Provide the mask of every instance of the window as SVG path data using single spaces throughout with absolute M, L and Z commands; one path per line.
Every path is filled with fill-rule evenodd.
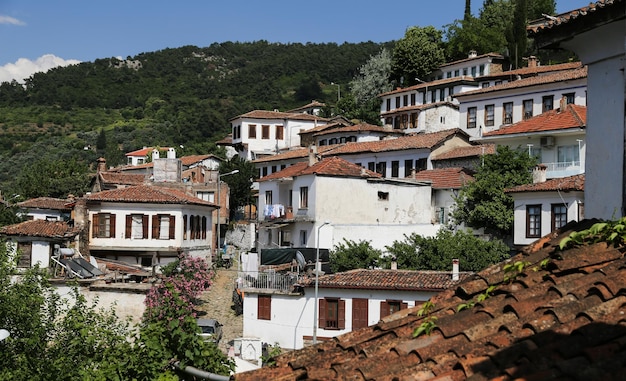
M 215 202 L 215 192 L 212 191 L 208 192 L 203 191 L 199 191 L 196 193 L 196 197 L 205 201 L 212 202 L 212 203 Z
M 300 187 L 300 208 L 308 208 L 308 187 Z
M 391 99 L 389 98 L 387 99 L 386 100 L 386 111 L 390 111 L 391 109 Z
M 248 137 L 251 139 L 256 139 L 257 133 L 256 135 L 257 126 L 252 124 L 248 126 Z
M 338 139 L 336 138 L 333 138 L 329 139 L 329 144 L 332 145 L 336 144 L 338 143 Z
M 437 216 L 439 224 L 446 224 L 447 222 L 447 217 L 446 208 L 444 207 L 440 207 L 438 208 L 437 209 Z
M 300 239 L 300 246 L 305 247 L 307 244 L 307 231 L 305 230 L 300 230 L 300 235 L 299 233 Z
M 396 97 L 395 98 L 395 106 L 396 110 L 398 108 L 400 108 L 400 97 L 398 96 Z
M 418 113 L 411 113 L 410 116 L 410 123 L 409 128 L 417 128 L 418 126 Z
M 409 159 L 411 160 L 405 160 L 404 165 L 404 175 L 405 177 L 409 177 L 412 175 L 413 165 L 413 160 Z
M 425 158 L 423 158 L 421 159 L 416 160 L 416 164 L 415 167 L 417 171 L 427 170 L 427 159 Z
M 126 231 L 125 231 L 127 239 L 148 239 L 148 215 L 133 214 L 126 216 Z
M 431 91 L 430 100 L 432 102 L 436 102 L 436 100 L 437 90 L 433 90 Z
M 513 102 L 505 102 L 507 103 L 503 103 L 503 124 L 512 124 L 513 122 Z
M 424 91 L 422 94 L 422 104 L 426 104 L 427 102 L 427 91 Z
M 171 215 L 157 214 L 159 215 L 153 215 L 152 220 L 152 238 L 166 240 L 175 238 L 175 216 Z
M 268 167 L 263 167 L 262 170 L 262 175 L 263 177 L 268 175 Z
M 455 70 L 454 73 L 454 77 L 458 77 L 460 74 L 459 70 Z
M 564 167 L 580 165 L 579 149 L 578 145 L 569 145 L 567 146 L 559 146 L 557 149 L 557 158 L 558 164 L 557 162 L 558 167 Z
M 467 68 L 463 68 L 462 70 L 463 76 L 466 76 L 468 74 L 468 70 Z
M 276 140 L 283 140 L 284 138 L 284 128 L 282 125 L 278 125 L 277 127 L 276 125 L 276 130 L 275 135 Z
M 488 88 L 490 86 L 489 82 L 484 82 L 481 84 L 481 88 Z
M 391 177 L 397 178 L 398 176 L 399 178 L 399 161 L 392 161 L 391 164 Z
M 380 162 L 376 163 L 376 169 L 375 171 L 380 174 L 384 177 L 386 177 L 386 162 Z
M 318 144 L 320 145 L 318 146 L 324 146 L 328 144 L 327 141 L 327 139 L 321 139 Z
M 475 107 L 470 107 L 469 109 L 468 107 L 467 120 L 467 128 L 476 128 L 476 120 L 477 108 Z
M 188 220 L 187 215 L 183 215 L 183 239 L 186 240 L 187 238 L 187 234 Z
M 386 192 L 378 191 L 378 200 L 381 201 L 388 201 L 389 199 L 389 192 Z
M 501 85 L 503 83 L 502 80 L 496 80 L 494 83 L 494 85 Z
M 271 205 L 273 204 L 272 195 L 272 191 L 270 190 L 266 191 L 265 192 L 265 204 L 267 205 Z
M 389 300 L 381 302 L 380 318 L 390 315 L 403 309 L 409 308 L 408 307 L 408 303 L 405 303 L 399 300 Z
M 268 125 L 262 125 L 262 139 L 269 139 L 270 137 L 270 126 Z
M 525 120 L 531 118 L 533 115 L 533 99 L 523 100 L 523 119 Z
M 566 104 L 574 104 L 575 102 L 575 93 L 566 93 L 562 95 L 565 98 L 566 102 Z
M 345 329 L 345 300 L 337 298 L 325 298 L 319 300 L 319 327 L 323 329 Z
M 546 112 L 552 110 L 553 108 L 554 96 L 552 95 L 548 96 L 543 96 L 542 99 L 542 112 Z
M 368 299 L 358 298 L 352 298 L 352 330 L 363 328 L 368 326 Z
M 554 204 L 551 206 L 552 210 L 552 220 L 551 227 L 552 231 L 553 231 L 562 227 L 567 223 L 567 206 L 563 204 Z
M 483 64 L 482 63 L 479 67 L 479 75 L 482 76 L 485 74 L 485 65 Z
M 408 94 L 404 95 L 403 96 L 403 105 L 404 107 L 408 106 Z
M 375 162 L 368 162 L 368 170 L 373 171 L 375 171 Z
M 258 301 L 257 320 L 271 320 L 271 295 L 258 295 Z
M 416 103 L 416 93 L 411 93 L 410 96 L 410 105 L 415 105 Z
M 541 205 L 528 205 L 526 215 L 526 238 L 537 238 L 541 236 Z
M 108 213 L 99 213 L 93 215 L 93 225 L 92 236 L 95 238 L 115 238 L 115 225 L 116 215 Z
M 277 172 L 277 167 L 278 166 L 274 165 L 272 166 L 271 167 L 271 173 L 273 173 Z
M 476 75 L 477 71 L 475 66 L 472 66 L 471 69 L 471 75 L 472 77 L 476 77 Z
M 494 126 L 494 119 L 495 105 L 491 104 L 492 105 L 486 105 L 485 108 L 485 113 L 484 120 L 485 126 Z

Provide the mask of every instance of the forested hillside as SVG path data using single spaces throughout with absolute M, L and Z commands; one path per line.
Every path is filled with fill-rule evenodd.
M 283 111 L 304 105 L 314 99 L 334 105 L 337 99 L 337 84 L 343 85 L 344 92 L 360 66 L 384 47 L 392 49 L 392 44 L 363 43 L 355 44 L 281 44 L 258 41 L 250 43 L 217 43 L 205 48 L 190 46 L 142 54 L 122 60 L 114 58 L 97 60 L 35 74 L 24 85 L 14 82 L 0 84 L 0 189 L 6 194 L 27 188 L 29 196 L 38 195 L 63 196 L 54 192 L 55 186 L 68 189 L 67 184 L 54 184 L 54 179 L 42 181 L 36 179 L 49 174 L 58 174 L 57 178 L 84 177 L 86 166 L 93 166 L 98 156 L 105 156 L 110 165 L 124 163 L 124 153 L 146 146 L 177 146 L 179 155 L 216 152 L 214 142 L 224 137 L 230 130 L 228 119 L 254 109 L 278 109 Z M 81 192 L 77 184 L 75 192 Z

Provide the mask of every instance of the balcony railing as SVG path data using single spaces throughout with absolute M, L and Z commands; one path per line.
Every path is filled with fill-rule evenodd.
M 568 162 L 543 163 L 546 167 L 546 174 L 548 178 L 552 178 L 570 176 L 584 173 L 584 167 L 582 166 L 580 161 L 566 161 Z
M 288 273 L 279 273 L 269 270 L 271 271 L 257 272 L 240 272 L 238 278 L 238 287 L 243 290 L 248 289 L 260 289 L 284 292 L 292 292 L 295 284 L 299 283 L 305 275 L 300 273 L 296 273 L 292 272 Z

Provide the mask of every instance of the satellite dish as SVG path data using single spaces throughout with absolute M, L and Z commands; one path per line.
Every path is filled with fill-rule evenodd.
M 299 251 L 297 251 L 296 254 L 296 260 L 298 264 L 300 269 L 302 270 L 304 269 L 306 265 L 306 261 L 304 255 Z

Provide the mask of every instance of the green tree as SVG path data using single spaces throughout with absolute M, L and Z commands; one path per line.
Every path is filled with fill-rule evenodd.
M 330 266 L 333 272 L 341 272 L 356 269 L 365 269 L 377 267 L 382 253 L 381 251 L 372 247 L 370 242 L 361 240 L 362 241 L 357 242 L 350 240 L 344 238 L 343 242 L 336 245 L 330 253 Z
M 236 155 L 228 161 L 222 163 L 219 168 L 219 173 L 227 173 L 237 169 L 239 172 L 235 174 L 223 177 L 222 180 L 228 184 L 230 189 L 230 208 L 231 218 L 235 218 L 237 212 L 240 208 L 254 203 L 252 185 L 257 177 L 257 170 L 253 163 L 243 159 Z
M 14 193 L 21 194 L 24 198 L 47 197 L 53 197 L 62 198 L 66 197 L 70 194 L 77 196 L 83 195 L 88 189 L 90 180 L 89 169 L 87 165 L 75 159 L 60 159 L 56 160 L 40 160 L 29 166 L 25 166 L 16 178 Z
M 415 26 L 407 29 L 403 38 L 397 41 L 393 51 L 392 72 L 392 77 L 397 83 L 405 85 L 417 83 L 416 77 L 423 79 L 435 69 L 445 62 L 445 58 L 442 40 L 442 32 L 432 26 L 420 27 Z
M 537 159 L 528 155 L 526 151 L 521 149 L 515 150 L 505 146 L 498 146 L 495 154 L 484 156 L 484 163 L 478 169 L 474 176 L 475 181 L 469 183 L 461 189 L 455 201 L 456 205 L 452 213 L 453 219 L 458 223 L 465 223 L 468 227 L 479 228 L 484 228 L 486 232 L 502 238 L 511 235 L 513 224 L 513 201 L 512 197 L 504 193 L 505 189 L 513 186 L 530 183 L 532 179 L 531 169 L 536 165 Z
M 389 269 L 392 256 L 396 260 L 399 269 L 428 270 L 451 271 L 452 259 L 459 259 L 461 271 L 479 271 L 509 257 L 509 248 L 505 243 L 499 240 L 488 241 L 474 236 L 470 231 L 459 231 L 453 232 L 447 229 L 440 229 L 435 237 L 424 237 L 414 233 L 405 237 L 405 241 L 396 241 L 386 248 L 390 256 L 384 256 L 382 266 Z
M 378 98 L 379 94 L 392 90 L 392 86 L 390 79 L 392 60 L 391 53 L 386 49 L 382 49 L 377 55 L 371 56 L 367 62 L 358 69 L 358 75 L 351 81 L 350 86 L 356 102 L 359 107 L 370 107 L 373 100 L 377 100 L 376 105 L 378 105 Z

